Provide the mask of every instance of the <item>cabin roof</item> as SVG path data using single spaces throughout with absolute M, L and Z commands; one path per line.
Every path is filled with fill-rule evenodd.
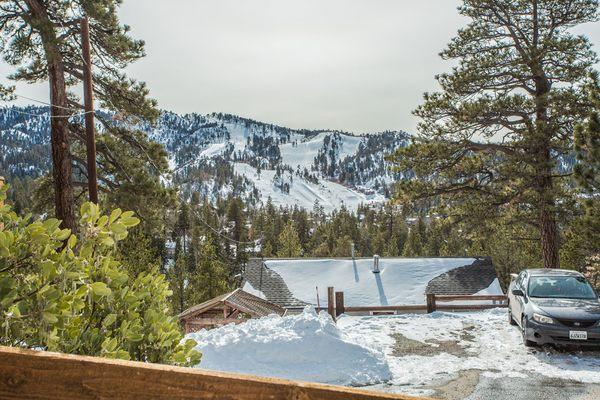
M 261 317 L 273 314 L 283 315 L 286 311 L 279 306 L 269 301 L 256 296 L 239 288 L 231 292 L 221 295 L 189 308 L 178 315 L 179 320 L 186 320 L 194 317 L 218 306 L 221 307 L 224 305 L 234 308 L 251 315 L 254 317 Z
M 339 259 L 334 258 L 314 259 L 250 259 L 245 267 L 241 286 L 244 290 L 287 309 L 299 308 L 309 304 L 324 307 L 327 302 L 327 286 L 333 286 L 337 292 L 343 290 L 346 306 L 366 306 L 424 304 L 426 293 L 443 295 L 502 294 L 495 269 L 490 259 L 483 257 L 464 258 L 452 257 L 438 257 L 436 258 L 380 258 L 380 273 L 373 273 L 373 258 Z

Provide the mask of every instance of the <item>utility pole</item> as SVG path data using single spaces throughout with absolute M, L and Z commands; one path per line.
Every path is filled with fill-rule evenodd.
M 89 200 L 98 205 L 98 188 L 97 179 L 96 156 L 96 149 L 94 123 L 93 88 L 92 83 L 92 67 L 90 49 L 90 42 L 88 16 L 81 18 L 82 48 L 84 65 L 83 70 L 84 104 L 85 112 L 86 147 L 87 153 L 87 168 L 88 182 Z

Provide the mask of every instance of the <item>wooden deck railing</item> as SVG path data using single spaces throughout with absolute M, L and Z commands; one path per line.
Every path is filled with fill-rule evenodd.
M 328 296 L 328 304 L 327 311 L 334 319 L 344 313 L 385 312 L 425 312 L 430 313 L 438 310 L 443 311 L 465 311 L 482 310 L 500 307 L 506 307 L 506 301 L 507 299 L 505 295 L 443 295 L 427 294 L 426 299 L 426 304 L 411 305 L 373 306 L 345 306 L 343 292 L 335 292 L 335 305 L 332 300 L 332 295 Z M 488 301 L 491 303 L 485 304 L 438 304 L 441 303 L 456 302 L 459 301 L 471 302 L 476 301 Z M 328 293 L 333 293 L 334 287 L 328 287 Z
M 4 347 L 0 347 L 0 399 L 7 399 L 151 399 L 179 400 L 183 399 L 242 400 L 281 399 L 312 400 L 382 400 L 387 399 L 408 400 L 417 398 L 403 395 L 372 392 L 360 389 L 242 375 L 146 363 L 125 361 Z

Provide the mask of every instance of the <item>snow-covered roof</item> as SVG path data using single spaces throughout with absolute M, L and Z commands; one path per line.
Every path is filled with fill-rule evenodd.
M 425 304 L 426 293 L 447 294 L 473 294 L 477 293 L 502 294 L 493 265 L 489 258 L 381 258 L 379 262 L 380 273 L 373 273 L 373 258 L 343 259 L 253 259 L 248 262 L 244 275 L 243 286 L 244 290 L 286 308 L 298 307 L 308 304 L 325 306 L 327 299 L 327 287 L 332 286 L 338 291 L 344 291 L 345 306 L 368 306 Z

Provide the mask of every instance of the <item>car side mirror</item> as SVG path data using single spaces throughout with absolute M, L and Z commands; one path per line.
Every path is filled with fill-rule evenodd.
M 518 296 L 524 297 L 524 292 L 520 289 L 513 289 L 512 292 L 513 295 Z

